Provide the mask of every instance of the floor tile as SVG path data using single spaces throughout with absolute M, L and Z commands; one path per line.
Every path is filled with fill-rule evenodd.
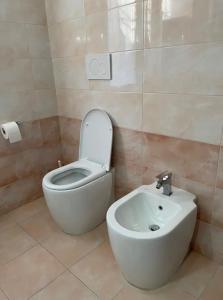
M 0 300 L 8 300 L 8 298 L 4 295 L 2 291 L 0 289 Z
M 15 225 L 16 225 L 16 224 L 15 220 L 9 215 L 8 214 L 0 216 L 0 231 L 7 229 Z
M 46 285 L 53 280 L 64 271 L 64 267 L 52 256 L 48 252 L 38 245 L 28 251 L 22 255 L 13 260 L 7 264 L 1 267 L 0 272 L 0 287 L 11 300 L 23 300 L 27 299 Z
M 36 240 L 38 241 L 42 241 L 47 238 L 52 234 L 59 231 L 60 233 L 60 230 L 53 220 L 48 211 L 44 211 L 44 212 L 41 211 L 33 216 L 33 217 L 28 219 L 20 224 L 24 230 Z
M 72 266 L 74 263 L 98 246 L 106 239 L 105 224 L 102 224 L 92 231 L 86 234 L 79 236 L 73 236 L 66 234 L 62 232 L 55 232 L 48 238 L 41 243 L 43 247 L 56 256 L 62 263 L 68 267 Z
M 175 276 L 174 279 L 181 290 L 185 291 L 196 297 L 199 297 L 217 270 L 218 266 L 216 263 L 205 257 L 195 252 L 191 252 Z
M 199 297 L 199 300 L 222 300 L 223 298 L 223 267 L 219 267 L 215 275 L 208 285 L 207 286 L 202 295 L 200 299 Z
M 88 255 L 78 262 L 78 263 L 71 267 L 71 271 L 92 290 L 98 295 L 100 299 L 112 299 L 118 292 L 123 286 L 124 281 L 122 276 L 113 256 L 111 249 L 107 241 L 100 246 L 94 250 Z
M 2 264 L 6 263 L 12 259 L 23 253 L 27 250 L 33 247 L 36 243 L 36 241 L 34 240 L 21 229 L 18 225 L 15 225 L 5 230 L 0 232 L 0 264 Z
M 84 300 L 94 300 L 98 299 L 90 290 L 81 283 L 81 281 L 74 277 L 71 273 L 67 271 L 61 275 L 54 281 L 51 283 L 45 288 L 30 298 L 30 300 Z
M 29 218 L 33 216 L 42 210 L 47 209 L 46 206 L 44 198 L 40 198 L 36 200 L 22 206 L 16 209 L 9 213 L 9 216 L 13 218 L 17 223 L 20 223 Z
M 129 287 L 124 287 L 121 291 L 114 299 L 115 300 L 195 300 L 195 298 L 191 295 L 178 289 L 177 289 L 175 285 L 168 285 L 164 287 L 156 290 L 151 291 L 141 290 L 133 287 L 127 286 Z

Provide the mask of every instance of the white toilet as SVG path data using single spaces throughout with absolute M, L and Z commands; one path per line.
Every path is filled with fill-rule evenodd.
M 82 234 L 93 229 L 105 219 L 106 213 L 113 200 L 113 171 L 110 167 L 111 155 L 112 150 L 113 130 L 112 123 L 108 115 L 105 111 L 94 109 L 87 113 L 81 125 L 79 153 L 79 160 L 77 161 L 49 172 L 43 179 L 42 185 L 46 201 L 51 214 L 56 223 L 59 225 L 64 232 L 75 235 Z

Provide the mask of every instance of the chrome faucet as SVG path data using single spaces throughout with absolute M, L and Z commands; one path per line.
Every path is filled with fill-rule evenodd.
M 164 171 L 156 177 L 158 179 L 157 183 L 156 188 L 159 189 L 162 187 L 163 187 L 163 194 L 169 196 L 172 194 L 172 173 L 168 171 Z

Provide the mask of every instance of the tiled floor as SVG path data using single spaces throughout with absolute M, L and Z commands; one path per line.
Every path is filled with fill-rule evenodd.
M 39 199 L 16 210 L 7 215 L 0 217 L 0 300 L 23 300 L 27 299 L 36 300 L 80 300 L 103 299 L 126 300 L 192 300 L 196 299 L 203 300 L 223 300 L 223 266 L 220 266 L 195 252 L 190 254 L 170 283 L 163 287 L 154 291 L 143 291 L 129 285 L 124 279 L 113 257 L 109 243 L 105 223 L 93 231 L 82 236 L 75 237 L 64 234 L 56 225 L 51 218 L 43 199 Z

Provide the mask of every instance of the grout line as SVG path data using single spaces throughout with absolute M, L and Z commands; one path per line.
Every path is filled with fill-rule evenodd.
M 115 54 L 119 54 L 128 52 L 132 53 L 133 52 L 143 52 L 145 55 L 145 52 L 152 51 L 158 49 L 175 48 L 192 46 L 205 45 L 209 45 L 222 44 L 223 46 L 223 40 L 218 40 L 220 41 L 201 42 L 193 43 L 177 44 L 158 46 L 151 47 L 149 48 L 141 47 L 137 47 L 133 49 L 125 49 L 113 51 L 108 49 L 109 50 L 95 51 L 93 52 L 96 54 L 106 53 Z M 85 49 L 82 54 L 71 56 L 57 56 L 51 57 L 52 61 L 59 59 L 73 59 L 79 57 L 85 57 L 86 55 L 91 53 L 93 51 L 88 51 L 88 49 Z M 48 59 L 50 58 L 49 56 Z
M 54 278 L 54 279 L 49 282 L 44 286 L 29 297 L 27 300 L 31 299 L 33 296 L 37 294 L 43 290 L 52 283 L 65 273 L 68 271 L 66 270 L 64 270 L 64 271 Z
M 1 287 L 0 290 L 5 297 L 9 300 L 10 300 L 10 299 L 3 289 Z
M 115 299 L 122 291 L 125 287 L 124 284 L 123 285 L 120 289 L 114 296 L 114 298 L 113 296 L 111 300 Z M 148 298 L 148 300 L 149 300 L 149 299 Z
M 56 261 L 60 264 L 65 268 L 64 272 L 60 273 L 56 278 L 51 281 L 45 286 L 39 290 L 34 294 L 36 294 L 47 287 L 49 285 L 54 281 L 60 276 L 66 272 L 68 271 L 69 272 L 77 279 L 82 282 L 82 284 L 86 287 L 93 293 L 98 297 L 98 295 L 90 288 L 84 283 L 81 279 L 71 272 L 70 268 L 81 260 L 85 258 L 87 256 L 98 247 L 102 245 L 105 241 L 104 241 L 99 245 L 95 247 L 95 248 L 91 250 L 82 257 L 76 261 L 73 265 L 69 267 L 67 266 L 56 257 L 58 256 L 56 256 L 41 244 L 41 241 L 36 241 L 39 246 L 43 249 L 48 252 L 48 254 L 54 257 Z M 47 238 L 46 238 L 47 240 L 50 236 Z M 33 295 L 29 298 L 30 299 Z
M 88 286 L 86 286 L 88 285 L 84 282 L 78 277 L 69 270 L 68 271 L 72 276 L 78 280 L 89 290 L 99 299 L 99 295 L 95 294 L 97 293 L 95 292 Z
M 27 249 L 21 253 L 17 255 L 5 263 L 1 264 L 1 266 L 4 266 L 10 263 L 15 260 L 21 256 L 25 255 L 24 254 L 37 246 L 37 242 L 36 244 Z
M 87 253 L 83 256 L 78 259 L 69 267 L 68 268 L 69 270 L 74 266 L 84 259 L 88 256 L 99 247 L 103 245 L 106 241 L 106 238 L 103 242 L 92 249 Z
M 25 26 L 23 25 L 27 26 L 25 25 L 36 26 L 40 26 L 47 27 L 47 23 L 40 23 L 42 24 L 38 23 L 28 23 L 24 21 L 24 22 L 13 21 L 1 20 L 0 23 L 3 24 L 1 23 L 12 24 L 22 25 Z
M 211 284 L 214 278 L 217 273 L 219 268 L 220 268 L 220 266 L 218 263 L 218 267 L 217 267 L 215 272 L 213 272 L 212 276 L 210 278 L 210 280 L 209 280 L 201 294 L 197 299 L 197 300 L 202 299 L 202 297 L 204 293 L 208 288 Z
M 143 92 L 137 91 L 123 91 L 104 89 L 83 89 L 65 88 L 57 88 L 57 91 L 72 91 L 78 93 L 83 92 L 102 93 L 121 94 L 139 94 L 137 95 L 146 94 L 156 95 L 158 94 L 165 95 L 169 95 L 188 96 L 193 96 L 212 97 L 217 97 L 222 98 L 223 94 L 209 94 L 191 93 L 178 93 L 174 92 L 156 91 L 152 91 L 148 92 L 144 91 Z

